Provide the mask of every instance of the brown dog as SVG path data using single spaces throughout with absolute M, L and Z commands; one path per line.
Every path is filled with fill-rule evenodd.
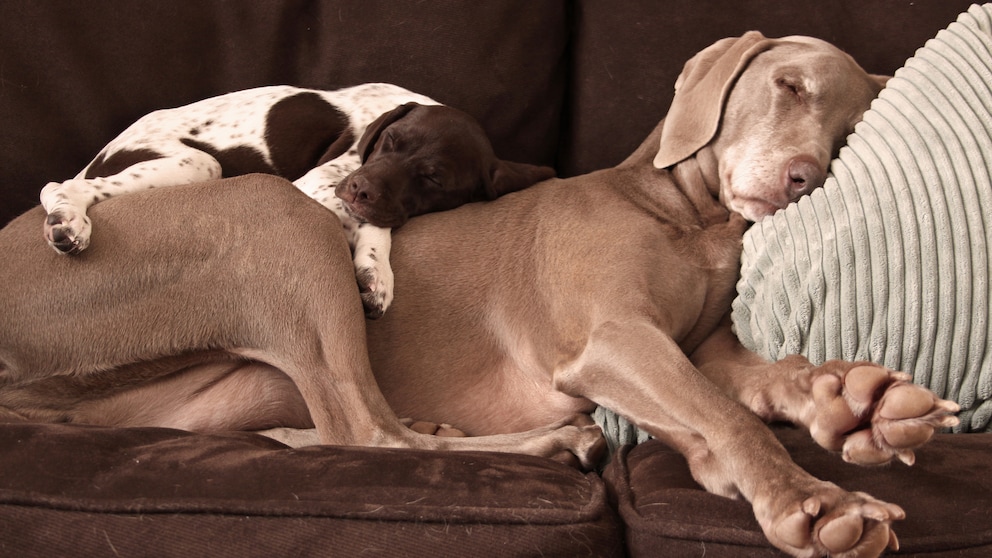
M 364 320 L 341 223 L 282 179 L 267 175 L 247 175 L 227 180 L 133 193 L 92 206 L 94 244 L 73 259 L 56 255 L 37 234 L 37 219 L 45 214 L 41 207 L 23 214 L 0 231 L 0 284 L 5 285 L 0 299 L 0 415 L 49 422 L 68 422 L 117 426 L 153 425 L 203 431 L 275 429 L 269 435 L 296 445 L 318 443 L 438 449 L 478 449 L 520 452 L 562 459 L 581 456 L 588 468 L 604 445 L 599 430 L 583 417 L 572 417 L 534 432 L 484 438 L 446 438 L 415 433 L 399 421 L 375 386 L 366 351 Z
M 344 243 L 327 230 L 336 227 L 272 179 L 241 179 L 277 206 L 272 213 L 227 200 L 219 188 L 188 187 L 181 196 L 145 194 L 140 204 L 170 210 L 188 203 L 225 209 L 229 222 L 206 218 L 180 227 L 124 198 L 93 208 L 101 230 L 134 248 L 90 249 L 76 263 L 50 255 L 28 220 L 18 219 L 0 234 L 0 247 L 7 262 L 0 283 L 17 287 L 0 295 L 5 320 L 0 328 L 0 405 L 27 418 L 117 424 L 157 424 L 201 429 L 315 426 L 320 442 L 457 449 L 483 448 L 558 456 L 569 450 L 588 465 L 601 447 L 575 417 L 603 404 L 684 452 L 698 481 L 713 492 L 747 498 L 770 541 L 792 555 L 875 555 L 896 541 L 889 524 L 903 515 L 898 507 L 814 478 L 794 464 L 759 418 L 790 420 L 810 428 L 818 441 L 855 462 L 912 461 L 912 448 L 924 443 L 937 427 L 953 424 L 956 406 L 908 382 L 905 375 L 867 364 L 833 362 L 817 368 L 798 356 L 771 365 L 740 348 L 724 320 L 734 294 L 744 221 L 737 212 L 757 218 L 821 182 L 828 161 L 881 86 L 835 47 L 805 37 L 770 40 L 752 34 L 715 44 L 687 63 L 671 112 L 632 156 L 615 168 L 568 180 L 551 180 L 499 200 L 414 219 L 396 235 L 393 263 L 398 272 L 398 301 L 383 320 L 368 323 L 375 387 L 365 351 L 360 306 L 345 287 L 350 271 Z M 454 424 L 479 438 L 452 439 L 418 435 L 400 426 L 395 414 Z M 257 223 L 271 218 L 260 231 L 239 224 L 249 217 Z M 755 148 L 753 134 L 768 134 Z
M 828 163 L 885 81 L 868 75 L 849 56 L 821 41 L 796 36 L 772 41 L 754 33 L 714 44 L 686 63 L 670 114 L 631 157 L 615 168 L 567 180 L 552 180 L 484 206 L 472 205 L 412 222 L 395 239 L 399 302 L 385 321 L 369 324 L 370 353 L 380 388 L 399 415 L 449 422 L 474 435 L 521 431 L 603 405 L 684 452 L 699 483 L 716 493 L 747 498 L 771 543 L 794 555 L 874 555 L 897 542 L 889 524 L 904 515 L 900 508 L 819 480 L 797 467 L 758 418 L 791 421 L 809 428 L 818 442 L 859 464 L 913 459 L 912 449 L 929 439 L 935 428 L 955 424 L 956 405 L 910 383 L 907 375 L 866 364 L 831 362 L 817 368 L 799 356 L 770 364 L 740 347 L 725 317 L 734 298 L 745 217 L 758 219 L 822 184 Z

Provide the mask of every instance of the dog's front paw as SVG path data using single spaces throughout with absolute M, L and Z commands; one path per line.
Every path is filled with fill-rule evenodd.
M 49 245 L 61 254 L 76 254 L 87 248 L 89 244 L 91 228 L 91 223 L 88 217 L 63 210 L 56 210 L 55 212 L 49 213 L 44 224 L 44 236 Z
M 362 304 L 365 308 L 365 317 L 372 319 L 381 318 L 393 301 L 393 273 L 387 266 L 384 270 L 373 267 L 365 267 L 355 270 L 355 276 L 358 280 L 358 291 L 362 296 Z
M 391 304 L 393 297 L 393 282 L 394 278 L 390 266 L 374 265 L 359 267 L 356 259 L 356 277 L 367 318 L 374 319 L 381 317 Z
M 905 514 L 900 507 L 883 502 L 861 492 L 848 492 L 831 483 L 822 482 L 807 490 L 777 492 L 766 502 L 756 498 L 755 514 L 769 540 L 779 548 L 795 556 L 878 556 L 887 548 L 898 549 L 898 541 L 891 525 L 892 521 L 904 519 Z
M 810 431 L 814 439 L 826 449 L 841 450 L 846 461 L 864 465 L 888 463 L 894 456 L 910 466 L 916 457 L 912 450 L 928 441 L 937 429 L 958 425 L 959 420 L 953 415 L 959 411 L 957 403 L 939 398 L 932 391 L 911 383 L 911 375 L 871 364 L 857 364 L 831 360 L 814 373 L 811 386 L 816 415 L 810 425 Z
M 41 197 L 42 203 L 48 213 L 44 224 L 43 235 L 47 243 L 60 254 L 76 254 L 87 248 L 89 244 L 91 231 L 91 223 L 85 212 L 85 208 L 79 208 L 73 205 L 68 196 L 61 191 L 62 185 L 58 183 L 50 183 L 42 189 Z

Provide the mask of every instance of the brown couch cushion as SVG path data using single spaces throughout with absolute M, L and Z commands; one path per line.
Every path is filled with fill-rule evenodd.
M 294 450 L 266 438 L 249 434 L 198 435 L 167 429 L 113 429 L 12 422 L 0 426 L 0 553 L 14 556 L 180 555 L 241 556 L 363 555 L 446 556 L 621 556 L 622 536 L 600 479 L 541 458 L 493 453 L 453 453 L 320 446 Z
M 797 463 L 818 478 L 831 481 L 849 490 L 865 491 L 880 499 L 898 504 L 907 512 L 907 518 L 894 525 L 903 553 L 921 556 L 988 556 L 992 549 L 992 478 L 989 474 L 989 449 L 992 445 L 992 434 L 941 434 L 917 453 L 917 462 L 912 468 L 899 464 L 873 468 L 858 467 L 843 462 L 839 456 L 817 447 L 805 431 L 782 428 L 775 431 Z M 627 542 L 631 556 L 677 556 L 698 555 L 743 557 L 782 555 L 768 544 L 747 502 L 729 500 L 703 491 L 692 479 L 682 456 L 655 440 L 635 447 L 627 446 L 614 459 L 604 476 L 627 528 Z
M 218 94 L 261 85 L 284 83 L 308 87 L 333 88 L 373 81 L 392 82 L 465 110 L 481 120 L 501 158 L 553 165 L 563 104 L 567 38 L 566 1 L 501 0 L 497 2 L 350 0 L 235 2 L 218 0 L 42 2 L 31 0 L 5 0 L 0 11 L 0 195 L 0 226 L 37 203 L 39 190 L 49 181 L 70 179 L 97 154 L 98 150 L 138 117 L 157 108 L 177 106 Z

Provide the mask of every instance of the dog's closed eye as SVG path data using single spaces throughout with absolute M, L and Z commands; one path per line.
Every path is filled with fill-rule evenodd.
M 424 185 L 429 187 L 442 188 L 444 187 L 442 177 L 441 179 L 440 175 L 431 173 L 422 175 Z
M 393 133 L 387 129 L 382 135 L 379 144 L 380 151 L 390 152 L 398 150 L 400 146 L 398 141 Z
M 807 93 L 805 86 L 801 80 L 791 76 L 781 76 L 776 79 L 776 85 L 779 89 L 800 101 L 803 101 Z
M 425 187 L 434 188 L 443 188 L 446 182 L 444 170 L 438 166 L 431 164 L 431 165 L 420 166 L 419 172 L 422 183 Z

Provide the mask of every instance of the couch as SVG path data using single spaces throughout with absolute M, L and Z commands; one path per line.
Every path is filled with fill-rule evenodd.
M 370 81 L 391 81 L 465 110 L 480 119 L 502 158 L 554 166 L 562 177 L 615 165 L 637 146 L 667 110 L 682 62 L 715 40 L 756 28 L 770 37 L 805 33 L 830 40 L 853 55 L 869 72 L 890 74 L 970 4 L 960 0 L 712 0 L 541 0 L 399 2 L 392 0 L 128 0 L 4 0 L 0 12 L 0 226 L 35 205 L 45 182 L 70 178 L 111 138 L 143 113 L 238 89 L 280 82 L 327 89 Z M 157 428 L 118 429 L 9 421 L 0 426 L 0 556 L 777 556 L 759 529 L 748 504 L 708 494 L 692 481 L 682 457 L 655 440 L 621 447 L 602 472 L 583 472 L 530 456 L 480 453 L 441 453 L 346 447 L 291 448 L 249 433 L 200 434 Z M 776 433 L 800 464 L 817 476 L 904 506 L 909 517 L 895 525 L 905 556 L 985 556 L 992 551 L 992 433 L 940 434 L 918 454 L 917 464 L 858 469 L 812 444 L 807 433 L 776 425 Z

